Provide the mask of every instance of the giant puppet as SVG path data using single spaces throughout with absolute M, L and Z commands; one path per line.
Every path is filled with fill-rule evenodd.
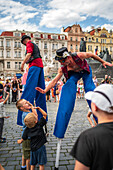
M 58 71 L 58 73 L 56 76 L 50 83 L 46 88 L 45 90 L 42 89 L 38 87 L 36 89 L 42 93 L 44 94 L 50 89 L 55 86 L 55 84 L 59 81 L 63 74 L 66 78 L 67 81 L 62 88 L 61 94 L 58 111 L 57 114 L 55 126 L 53 135 L 54 134 L 58 139 L 57 151 L 56 162 L 56 169 L 58 168 L 59 160 L 59 156 L 61 141 L 62 138 L 64 138 L 65 133 L 74 107 L 76 97 L 77 81 L 81 78 L 83 79 L 85 92 L 92 91 L 95 89 L 95 86 L 92 79 L 92 72 L 91 67 L 90 67 L 85 59 L 88 58 L 92 57 L 94 59 L 102 63 L 102 64 L 106 69 L 106 66 L 113 66 L 112 64 L 103 60 L 99 57 L 98 56 L 93 54 L 93 53 L 82 52 L 72 53 L 74 54 L 69 53 L 66 47 L 64 47 L 57 50 L 56 53 L 57 54 L 55 58 L 57 60 L 61 63 L 61 67 Z M 88 101 L 89 107 L 90 107 L 91 103 L 92 102 Z

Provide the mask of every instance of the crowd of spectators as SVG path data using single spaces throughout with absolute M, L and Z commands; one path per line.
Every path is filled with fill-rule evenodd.
M 22 92 L 23 85 L 22 84 L 22 78 L 17 79 L 16 75 L 14 75 L 14 77 L 10 79 L 8 78 L 7 77 L 5 81 L 4 78 L 0 78 L 0 96 L 2 96 L 6 97 L 6 93 L 4 92 L 9 92 L 10 95 L 7 102 L 8 104 L 13 103 L 14 103 L 19 99 L 20 99 Z

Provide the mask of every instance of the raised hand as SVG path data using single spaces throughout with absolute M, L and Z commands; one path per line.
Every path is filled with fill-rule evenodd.
M 41 93 L 44 94 L 47 92 L 39 87 L 34 88 Z
M 105 61 L 102 65 L 106 68 L 106 66 L 108 66 L 112 67 L 113 65 L 113 64 Z

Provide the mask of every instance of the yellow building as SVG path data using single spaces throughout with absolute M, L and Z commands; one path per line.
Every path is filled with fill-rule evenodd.
M 86 40 L 86 51 L 89 52 L 96 53 L 96 49 L 97 50 L 97 54 L 101 54 L 99 53 L 102 52 L 103 50 L 107 51 L 105 50 L 108 49 L 110 55 L 113 57 L 113 35 L 112 31 L 108 32 L 109 31 L 104 28 L 102 30 L 100 27 L 95 29 L 94 26 L 90 32 L 86 32 L 85 34 Z

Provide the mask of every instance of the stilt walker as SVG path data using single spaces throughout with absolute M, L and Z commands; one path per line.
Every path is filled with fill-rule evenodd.
M 92 53 L 82 52 L 72 53 L 74 54 L 69 53 L 66 47 L 62 47 L 62 48 L 57 50 L 56 53 L 57 54 L 55 58 L 57 60 L 61 63 L 61 67 L 59 70 L 57 75 L 56 76 L 50 83 L 46 88 L 45 90 L 42 89 L 38 87 L 35 89 L 44 94 L 53 87 L 54 87 L 56 83 L 60 80 L 63 74 L 64 74 L 65 77 L 67 81 L 62 88 L 61 94 L 58 111 L 57 114 L 55 126 L 53 135 L 54 134 L 58 139 L 57 150 L 56 160 L 55 169 L 57 168 L 58 170 L 59 163 L 60 151 L 61 143 L 61 139 L 64 138 L 64 137 L 69 121 L 74 108 L 76 96 L 77 85 L 77 81 L 81 79 L 82 78 L 84 83 L 84 87 L 85 93 L 89 91 L 93 91 L 95 88 L 95 86 L 92 79 L 92 72 L 91 67 L 90 67 L 85 59 L 93 57 L 92 58 L 102 63 L 102 65 L 106 68 L 107 64 L 109 66 L 113 66 L 112 64 L 103 60 L 99 57 L 96 55 Z M 89 107 L 91 107 L 91 103 L 92 102 L 88 101 Z

